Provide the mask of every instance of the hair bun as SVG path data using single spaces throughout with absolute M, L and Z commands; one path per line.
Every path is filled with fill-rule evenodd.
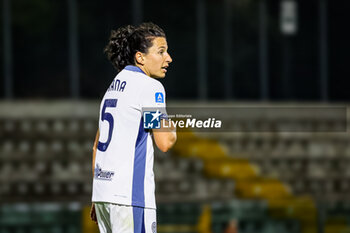
M 109 42 L 105 48 L 104 51 L 107 55 L 108 59 L 115 62 L 112 62 L 113 66 L 119 71 L 124 68 L 126 64 L 123 64 L 126 62 L 121 58 L 126 57 L 128 57 L 130 52 L 128 38 L 132 35 L 135 30 L 135 27 L 131 25 L 126 25 L 128 26 L 118 28 L 117 30 L 112 30 L 110 35 Z

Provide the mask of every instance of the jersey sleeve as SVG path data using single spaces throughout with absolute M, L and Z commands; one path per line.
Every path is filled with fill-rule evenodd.
M 143 111 L 148 111 L 148 110 L 152 111 L 156 111 L 158 110 L 162 113 L 161 118 L 163 119 L 167 119 L 166 106 L 166 95 L 165 90 L 162 84 L 158 81 L 156 82 L 152 82 L 152 84 L 145 88 L 142 95 L 141 96 L 142 107 Z

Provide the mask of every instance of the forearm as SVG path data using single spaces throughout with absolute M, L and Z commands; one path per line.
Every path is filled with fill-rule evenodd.
M 166 152 L 175 144 L 177 138 L 176 131 L 176 127 L 172 125 L 171 126 L 164 128 L 163 126 L 161 129 L 157 129 L 153 130 L 153 135 L 155 142 L 157 146 L 161 151 Z M 162 122 L 162 125 L 164 125 L 164 122 Z M 161 121 L 165 121 L 164 119 Z
M 177 139 L 176 128 L 176 127 L 172 125 L 172 127 L 171 125 L 168 129 L 168 131 L 166 131 L 168 139 L 167 139 L 169 146 L 170 149 L 175 143 Z
M 94 171 L 95 163 L 96 153 L 98 144 L 99 134 L 99 129 L 96 134 L 95 140 L 94 143 L 93 150 L 92 165 L 92 174 L 94 177 Z

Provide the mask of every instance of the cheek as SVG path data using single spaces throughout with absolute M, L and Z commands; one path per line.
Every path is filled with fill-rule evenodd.
M 157 69 L 161 68 L 163 63 L 161 59 L 157 58 L 159 59 L 154 59 L 153 65 L 151 66 L 155 69 Z
M 149 61 L 149 68 L 151 69 L 155 72 L 159 72 L 162 66 L 164 61 L 163 57 L 156 56 L 152 56 L 152 57 Z

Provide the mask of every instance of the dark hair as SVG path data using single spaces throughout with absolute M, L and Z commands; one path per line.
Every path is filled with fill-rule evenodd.
M 110 36 L 109 41 L 104 50 L 108 58 L 119 73 L 123 69 L 128 65 L 135 65 L 134 57 L 136 52 L 147 53 L 149 48 L 152 46 L 152 42 L 155 37 L 165 37 L 165 33 L 160 27 L 153 23 L 149 22 L 150 23 L 143 23 L 136 27 L 131 25 L 121 27 L 116 30 L 112 30 Z

